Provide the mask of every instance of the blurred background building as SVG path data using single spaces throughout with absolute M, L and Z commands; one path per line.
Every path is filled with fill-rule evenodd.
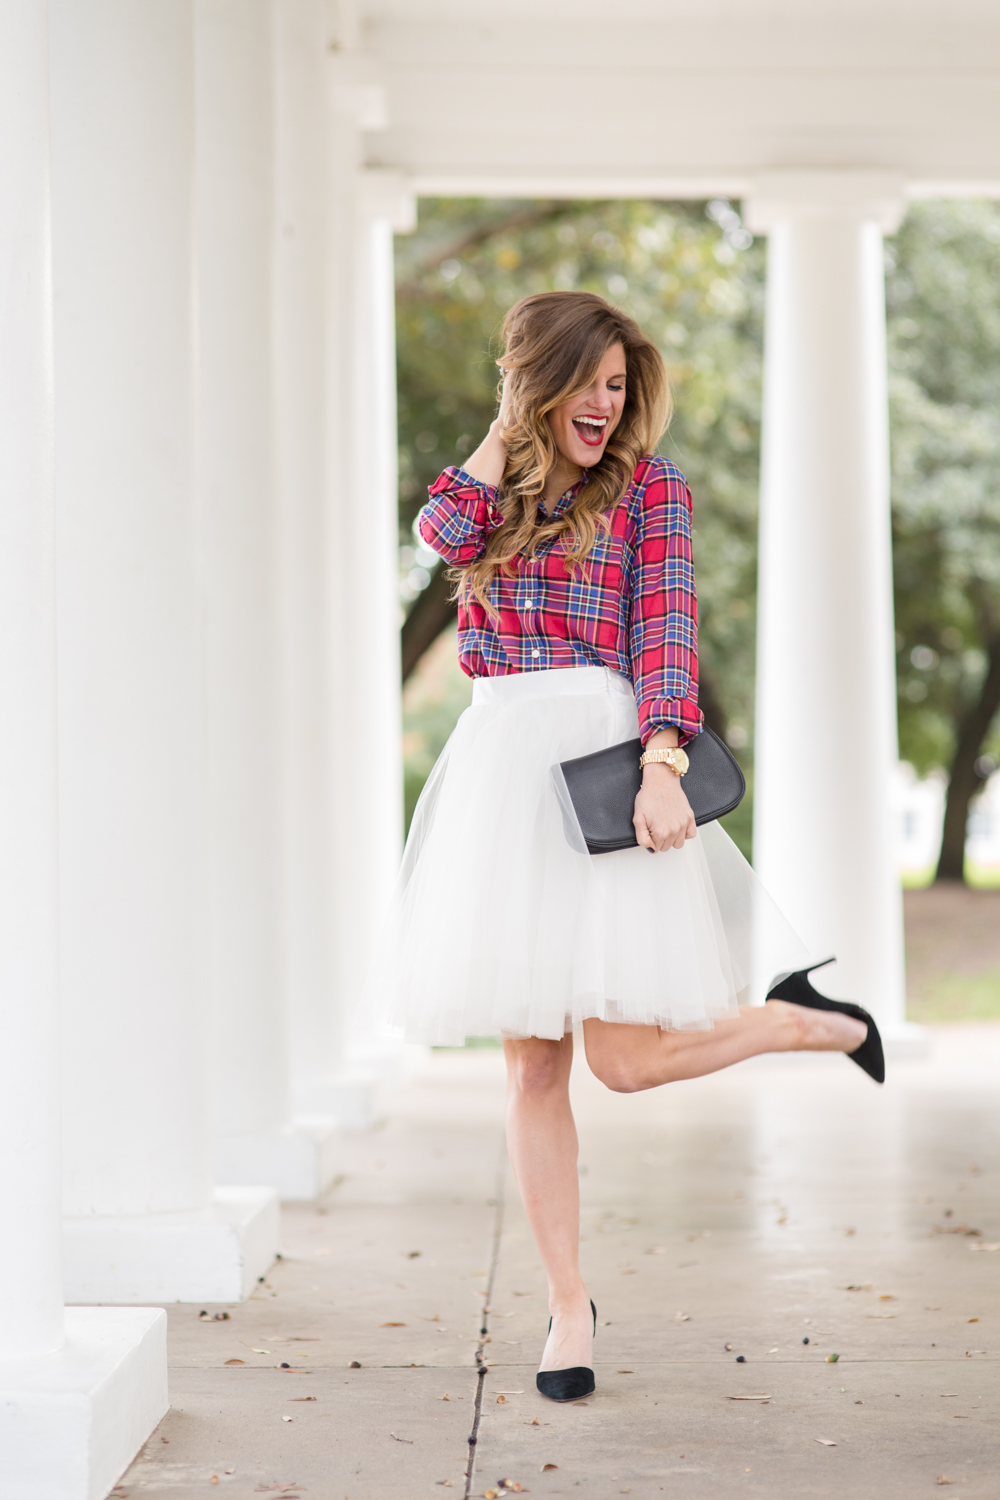
M 1000 194 L 1000 21 L 980 0 L 622 1 L 611 16 L 588 0 L 342 0 L 4 0 L 0 8 L 0 683 L 0 989 L 3 995 L 4 1237 L 0 1262 L 0 1487 L 22 1497 L 103 1495 L 165 1409 L 162 1301 L 240 1300 L 274 1257 L 277 1197 L 312 1197 L 334 1172 L 337 1129 L 365 1126 L 369 1086 L 394 1051 L 357 1013 L 361 984 L 404 833 L 401 669 L 437 716 L 409 726 L 410 792 L 462 697 L 444 666 L 447 590 L 408 530 L 426 479 L 470 450 L 491 410 L 490 339 L 508 302 L 539 285 L 589 285 L 634 311 L 655 332 L 674 371 L 679 415 L 667 443 L 696 488 L 708 714 L 753 769 L 754 801 L 733 829 L 810 943 L 838 953 L 835 986 L 873 1008 L 893 1044 L 906 1046 L 899 823 L 948 882 L 963 880 L 969 804 L 995 768 L 1000 675 L 1000 563 L 997 523 Z M 996 864 L 992 791 L 977 804 L 967 855 L 978 868 Z M 897 702 L 906 762 L 943 782 L 898 781 Z

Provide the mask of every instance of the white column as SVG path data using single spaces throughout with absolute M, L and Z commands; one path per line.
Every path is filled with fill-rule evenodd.
M 343 715 L 344 734 L 338 736 L 334 751 L 338 767 L 333 881 L 337 991 L 344 1020 L 348 1068 L 355 1075 L 376 1072 L 399 1050 L 386 1043 L 358 1006 L 367 968 L 374 952 L 399 867 L 403 828 L 403 789 L 400 654 L 401 610 L 398 577 L 398 440 L 395 314 L 394 234 L 412 232 L 416 222 L 415 201 L 404 178 L 394 172 L 371 170 L 360 173 L 357 203 L 356 262 L 350 368 L 353 372 L 348 481 L 339 498 L 332 562 L 339 584 L 340 638 L 347 646 L 335 661 L 335 701 Z
M 817 987 L 868 1006 L 890 1035 L 904 1027 L 902 909 L 891 815 L 896 738 L 884 296 L 883 232 L 896 227 L 902 208 L 901 182 L 880 173 L 788 173 L 761 180 L 746 213 L 751 228 L 769 233 L 759 566 L 754 858 L 758 873 L 818 957 L 836 953 L 837 966 L 817 975 Z
M 324 914 L 330 938 L 329 986 L 317 1005 L 302 1004 L 296 1012 L 296 1095 L 301 1108 L 330 1110 L 345 1128 L 363 1128 L 371 1122 L 371 1089 L 397 1051 L 372 1034 L 357 1014 L 363 978 L 398 867 L 402 828 L 402 791 L 398 628 L 394 291 L 392 233 L 414 227 L 413 201 L 397 174 L 362 172 L 361 132 L 386 123 L 380 89 L 365 78 L 355 57 L 328 58 L 327 305 L 325 406 L 326 484 L 323 541 L 328 793 L 327 907 Z
M 328 473 L 326 437 L 329 206 L 328 37 L 324 0 L 279 0 L 275 11 L 276 219 L 275 266 L 275 359 L 277 414 L 277 463 L 280 515 L 282 686 L 282 879 L 284 898 L 284 979 L 290 1015 L 294 1107 L 308 1115 L 328 1115 L 339 1103 L 327 1089 L 313 1086 L 339 1071 L 338 1030 L 331 990 L 331 939 L 329 919 L 330 744 L 326 553 Z
M 0 1493 L 30 1500 L 54 1496 L 83 1500 L 107 1492 L 166 1410 L 165 1315 L 158 1309 L 71 1309 L 63 1316 L 61 1262 L 57 944 L 56 710 L 47 6 L 44 0 L 4 0 L 0 9 L 0 498 L 0 979 L 4 1039 L 0 1054 L 0 1118 L 5 1144 L 0 1173 L 5 1228 L 0 1240 Z
M 236 1300 L 268 1264 L 276 1245 L 276 1200 L 268 1190 L 228 1188 L 213 1198 L 206 970 L 206 725 L 200 526 L 194 476 L 194 38 L 191 0 L 55 0 L 53 7 L 53 156 L 60 770 L 60 880 L 64 1040 L 66 1267 L 69 1296 L 80 1301 Z
M 275 246 L 273 21 L 271 0 L 196 0 L 199 476 L 205 534 L 209 779 L 209 978 L 215 1077 L 216 1174 L 224 1183 L 270 1183 L 283 1198 L 314 1198 L 336 1171 L 332 1120 L 292 1124 L 288 1022 L 282 956 L 280 531 L 277 501 L 273 311 Z

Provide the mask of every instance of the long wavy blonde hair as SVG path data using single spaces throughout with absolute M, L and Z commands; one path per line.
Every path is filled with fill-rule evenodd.
M 503 350 L 499 360 L 510 392 L 510 409 L 503 434 L 508 456 L 497 500 L 505 522 L 490 535 L 483 557 L 457 572 L 457 594 L 460 599 L 476 598 L 492 616 L 496 613 L 489 600 L 493 578 L 502 569 L 510 573 L 516 557 L 531 556 L 541 543 L 565 536 L 567 573 L 581 567 L 596 541 L 598 529 L 608 530 L 608 515 L 624 495 L 641 457 L 654 449 L 670 418 L 670 397 L 663 357 L 632 319 L 594 294 L 580 292 L 546 292 L 524 298 L 507 313 L 502 330 Z M 547 414 L 586 389 L 595 377 L 605 353 L 617 343 L 623 347 L 626 365 L 626 393 L 621 418 L 597 464 L 587 470 L 588 480 L 564 515 L 540 520 L 538 506 L 547 478 L 560 460 Z

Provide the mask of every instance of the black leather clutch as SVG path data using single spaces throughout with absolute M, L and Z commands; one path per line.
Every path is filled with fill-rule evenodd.
M 640 789 L 642 776 L 639 764 L 643 744 L 637 738 L 588 755 L 560 763 L 560 768 L 589 852 L 593 855 L 637 846 L 632 820 L 635 799 Z M 733 811 L 745 794 L 745 781 L 738 763 L 723 742 L 708 728 L 684 745 L 690 764 L 682 784 L 699 826 Z

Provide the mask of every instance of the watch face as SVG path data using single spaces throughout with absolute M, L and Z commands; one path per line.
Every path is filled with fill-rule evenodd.
M 680 775 L 685 775 L 689 768 L 689 758 L 683 749 L 678 748 L 673 751 L 673 762 Z

